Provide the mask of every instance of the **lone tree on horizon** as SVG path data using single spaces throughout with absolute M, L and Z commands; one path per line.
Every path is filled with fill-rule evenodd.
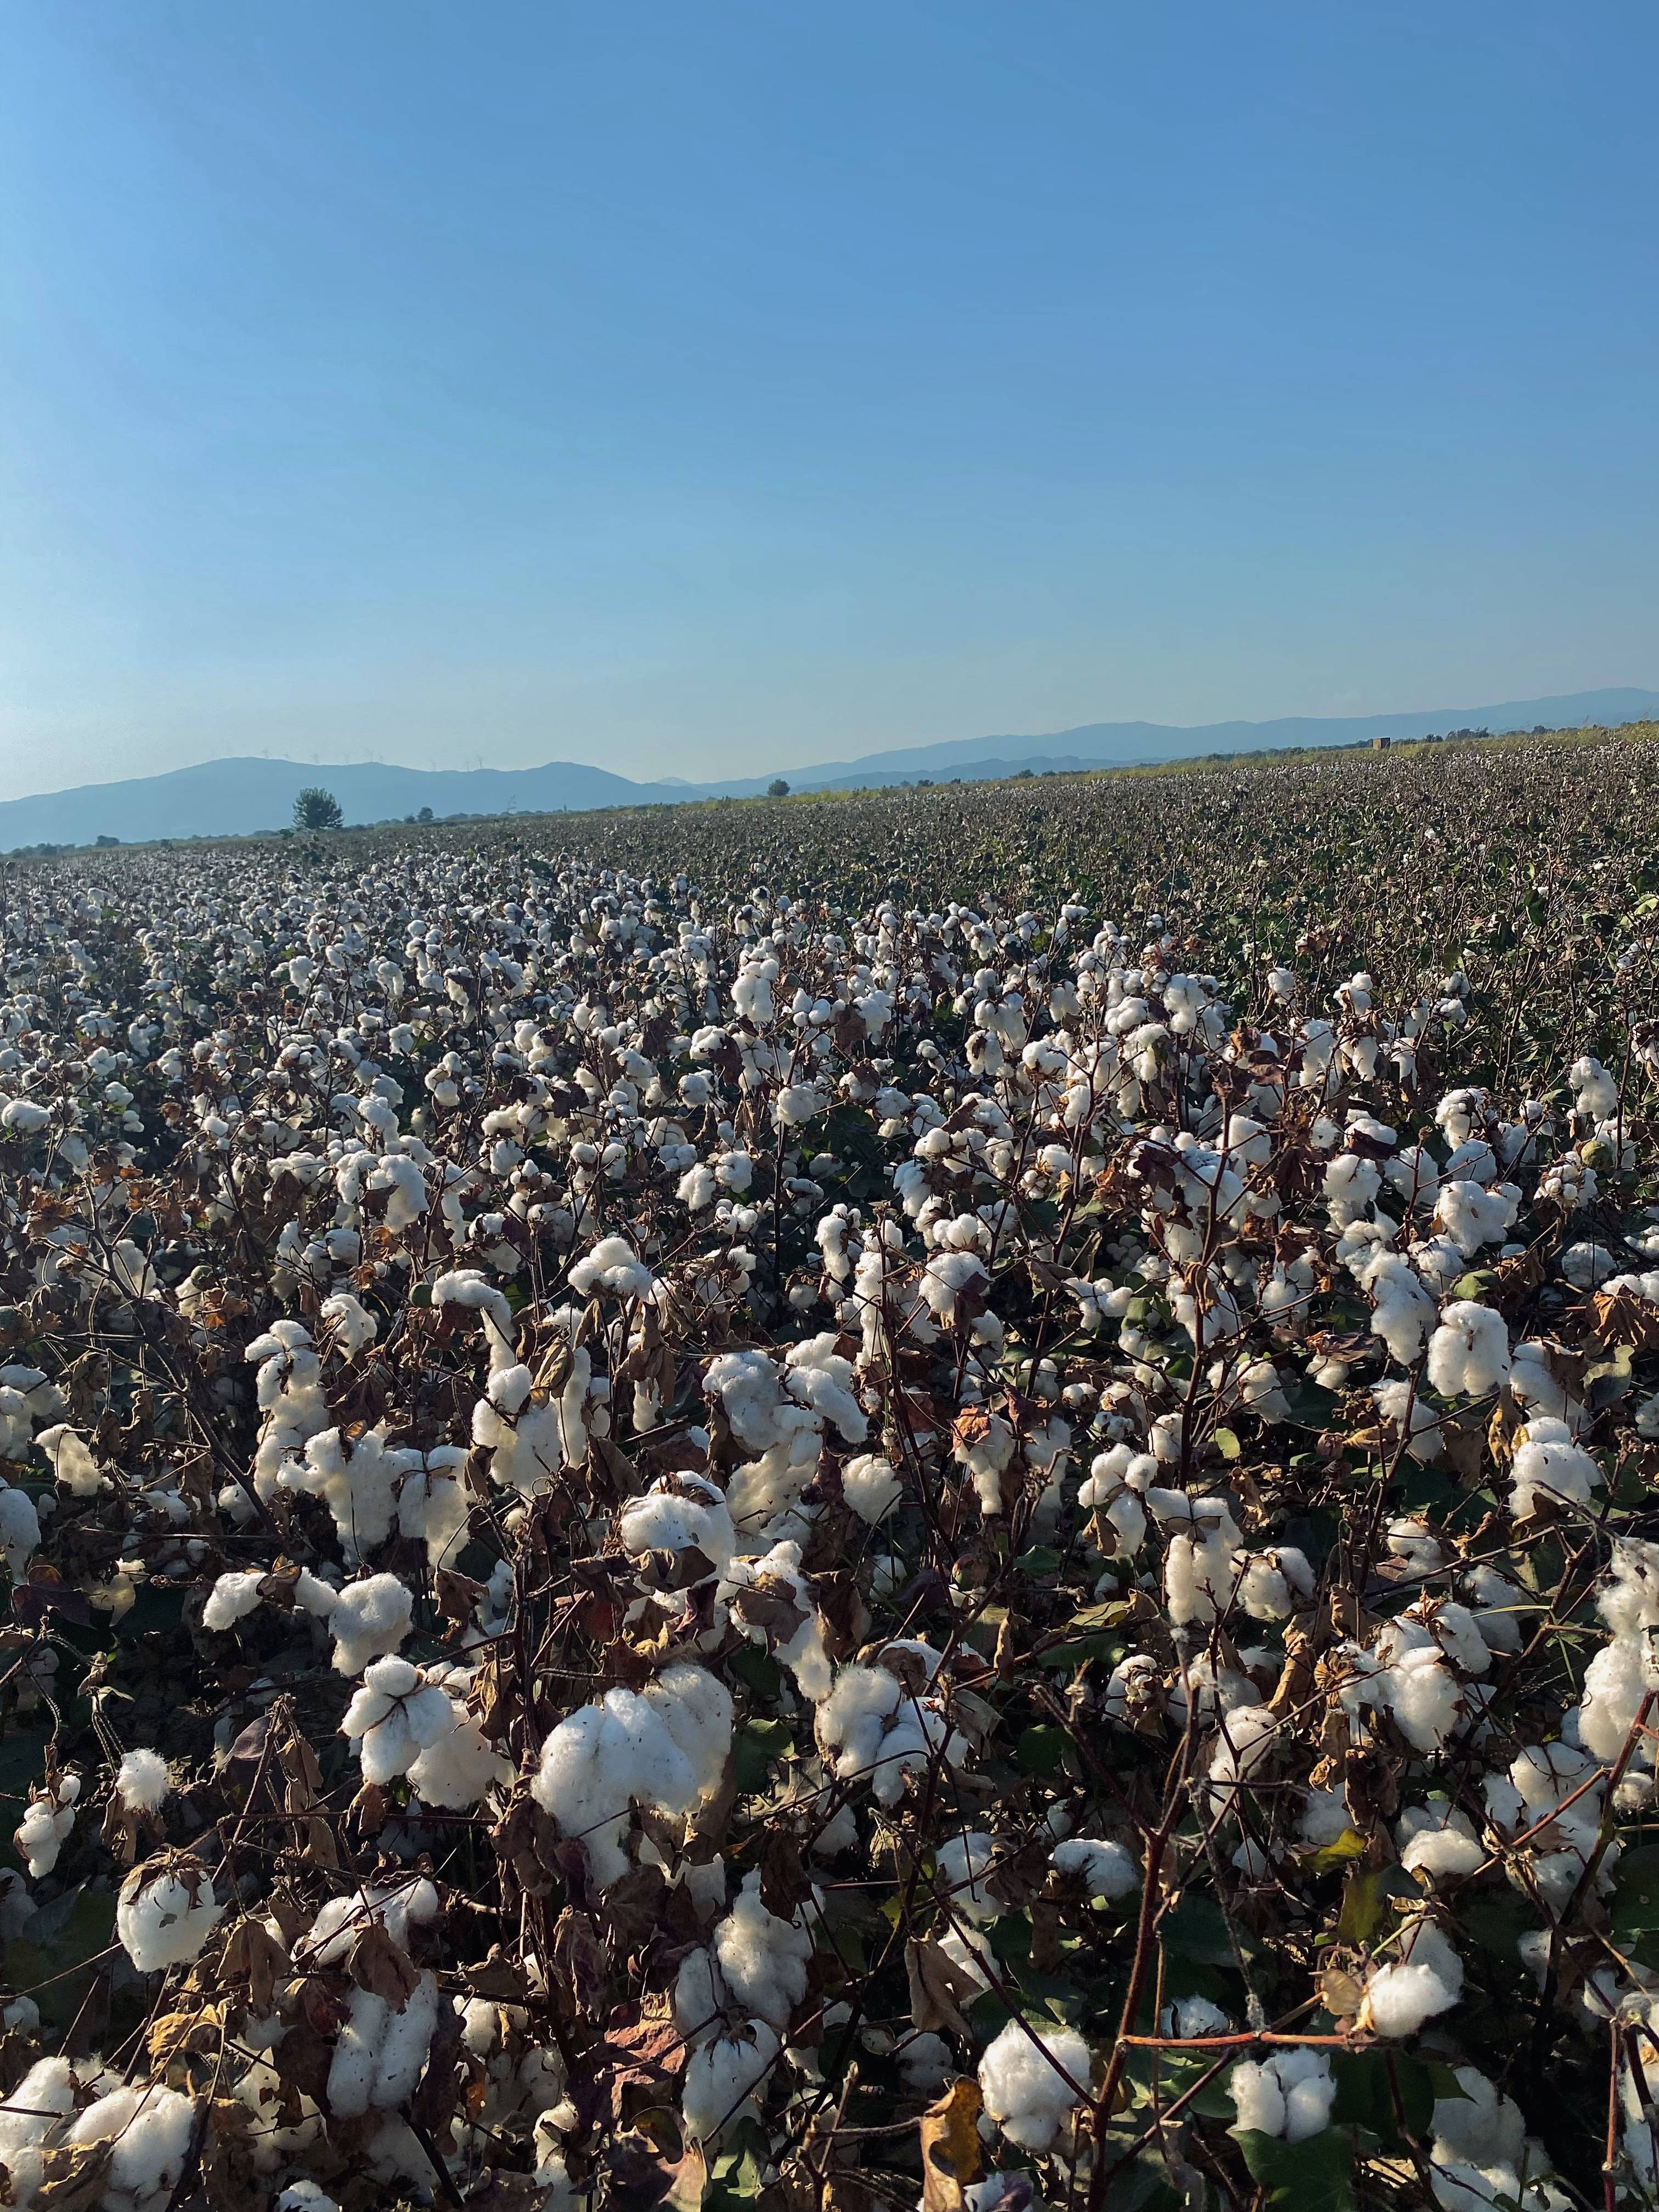
M 294 823 L 296 828 L 306 830 L 337 830 L 343 825 L 343 817 L 340 804 L 331 793 L 321 787 L 307 787 L 298 793 L 294 805 Z
M 769 784 L 767 794 L 769 798 L 777 799 L 788 795 L 790 787 L 787 781 L 781 778 L 776 778 Z

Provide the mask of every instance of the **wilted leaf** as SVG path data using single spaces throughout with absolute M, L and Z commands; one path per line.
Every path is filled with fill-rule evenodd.
M 981 2144 L 976 2124 L 983 2103 L 977 2083 L 972 2077 L 960 2077 L 923 2114 L 919 2126 L 924 2176 L 921 2212 L 963 2212 L 964 2186 L 978 2179 L 981 2167 Z
M 942 2027 L 967 2039 L 972 2033 L 959 2006 L 978 1992 L 980 1983 L 955 1966 L 937 1943 L 922 1938 L 908 1941 L 905 1952 L 912 2023 L 919 2032 L 936 2031 Z
M 383 1921 L 377 1918 L 369 1921 L 355 1940 L 348 1960 L 348 1971 L 356 1985 L 386 2000 L 395 2012 L 401 2013 L 419 1984 L 419 1973 L 406 1953 L 390 1935 Z

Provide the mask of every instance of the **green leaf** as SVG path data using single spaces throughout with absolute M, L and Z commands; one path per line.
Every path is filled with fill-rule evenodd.
M 1355 2212 L 1357 2202 L 1352 2184 L 1352 2156 L 1349 2140 L 1334 2126 L 1294 2144 L 1256 2130 L 1239 2130 L 1235 2134 L 1250 2174 L 1267 2191 L 1267 2203 L 1277 2212 Z
M 24 1803 L 27 1801 L 29 1783 L 45 1780 L 47 1734 L 24 1730 L 8 1735 L 0 1745 L 0 1798 Z
M 1235 1954 L 1222 1908 L 1213 1898 L 1201 1894 L 1187 1895 L 1161 1924 L 1161 1939 L 1167 1953 L 1206 1965 L 1231 1966 L 1236 1965 Z M 1239 1948 L 1248 1957 L 1251 1946 L 1241 1933 Z
M 734 1771 L 738 1793 L 750 1796 L 768 1787 L 772 1765 L 787 1753 L 793 1740 L 790 1729 L 785 1722 L 752 1718 L 745 1725 L 738 1739 Z
M 1407 2136 L 1425 2143 L 1432 2135 L 1432 2115 L 1437 2090 L 1430 2065 L 1403 2054 L 1373 2051 L 1335 2056 L 1332 2062 L 1338 2090 L 1331 2118 L 1340 2125 L 1363 2125 L 1377 2136 L 1384 2149 L 1392 2154 L 1405 2148 Z
M 1538 1928 L 1536 1917 L 1517 1896 L 1504 1892 L 1487 1892 L 1459 1902 L 1458 1918 L 1477 1944 L 1506 1962 L 1513 1971 L 1519 1971 L 1520 1962 L 1516 1947 L 1519 1936 Z
M 1357 1869 L 1349 1876 L 1345 1887 L 1337 1932 L 1342 1943 L 1356 1948 L 1364 1948 L 1382 1918 L 1382 1902 L 1376 1873 L 1374 1869 Z
M 1146 2154 L 1135 2158 L 1113 2179 L 1106 2196 L 1107 2212 L 1175 2212 L 1182 2200 L 1170 2182 L 1167 2168 L 1162 2160 Z M 1109 2137 L 1103 2154 L 1111 2161 L 1112 2156 Z
M 95 1969 L 88 1963 L 109 1947 L 114 1933 L 116 1899 L 112 1890 L 84 1888 L 69 1891 L 37 1911 L 25 1925 L 24 1932 L 3 1945 L 4 1978 L 11 1989 L 34 1993 L 44 2019 L 52 2026 L 64 2027 L 74 2019 L 84 2002 Z
M 1024 1773 L 1048 1776 L 1060 1770 L 1068 1741 L 1066 1730 L 1054 1725 L 1040 1724 L 1029 1727 L 1020 1735 L 1016 1753 L 1017 1764 Z
M 752 2118 L 743 2121 L 713 2162 L 703 2201 L 704 2212 L 728 2212 L 728 2208 L 755 2203 L 761 2197 L 765 2167 L 770 2158 L 765 2137 Z
M 1062 1563 L 1062 1554 L 1048 1547 L 1038 1546 L 1027 1550 L 1015 1562 L 1018 1571 L 1032 1575 L 1053 1573 Z
M 1335 1425 L 1337 1403 L 1334 1395 L 1322 1386 L 1304 1380 L 1285 1389 L 1283 1394 L 1291 1410 L 1289 1418 L 1295 1425 L 1322 1431 L 1328 1431 Z
M 769 1698 L 776 1695 L 782 1683 L 781 1671 L 775 1659 L 757 1645 L 747 1644 L 731 1656 L 727 1662 L 730 1671 L 757 1694 Z
M 1242 1443 L 1232 1428 L 1223 1426 L 1214 1431 L 1213 1441 L 1224 1460 L 1234 1462 L 1241 1456 Z

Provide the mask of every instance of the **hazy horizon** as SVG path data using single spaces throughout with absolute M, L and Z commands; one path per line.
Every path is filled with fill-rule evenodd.
M 12 9 L 0 105 L 0 390 L 9 430 L 0 466 L 0 795 L 15 796 L 240 754 L 517 769 L 556 758 L 697 781 L 995 732 L 1364 714 L 1595 689 L 1653 674 L 1659 438 L 1649 379 L 1659 301 L 1626 279 L 1659 215 L 1645 133 L 1659 20 L 1631 4 L 1570 18 L 1540 5 L 1245 16 L 1208 0 L 1177 15 L 962 6 L 769 9 L 750 0 L 592 12 L 514 5 L 465 20 L 434 5 L 199 9 L 94 0 L 76 11 Z

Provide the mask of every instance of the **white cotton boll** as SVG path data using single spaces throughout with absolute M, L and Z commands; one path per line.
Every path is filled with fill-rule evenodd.
M 1501 1314 L 1471 1301 L 1454 1301 L 1443 1308 L 1440 1322 L 1429 1342 L 1428 1372 L 1431 1386 L 1444 1396 L 1485 1395 L 1509 1379 L 1511 1364 L 1506 1327 Z
M 1518 1438 L 1511 1467 L 1510 1511 L 1518 1520 L 1535 1510 L 1540 1498 L 1550 1498 L 1587 1504 L 1606 1480 L 1598 1463 L 1574 1441 L 1567 1422 L 1547 1417 L 1529 1417 Z
M 950 1891 L 951 1909 L 957 1916 L 982 1925 L 1000 1917 L 1005 1907 L 985 1889 L 983 1878 L 997 1861 L 996 1847 L 993 1837 L 981 1831 L 950 1838 L 939 1845 L 934 1856 L 939 1875 Z
M 944 2039 L 930 2031 L 915 2035 L 899 2049 L 897 2058 L 905 2088 L 911 2095 L 931 2096 L 938 2091 L 955 2069 L 953 2055 Z
M 434 1974 L 424 1970 L 401 2012 L 391 2012 L 382 2032 L 370 2102 L 379 2108 L 392 2111 L 404 2104 L 416 2086 L 436 2028 L 441 2000 Z
M 1263 1620 L 1283 1620 L 1313 1595 L 1314 1576 L 1304 1553 L 1293 1547 L 1274 1547 L 1250 1558 L 1239 1584 L 1239 1600 L 1250 1618 Z
M 1485 1863 L 1487 1855 L 1466 1814 L 1441 1802 L 1438 1807 L 1407 1808 L 1401 1816 L 1395 1835 L 1403 1866 L 1410 1872 L 1420 1872 L 1436 1879 L 1473 1873 Z
M 1090 2090 L 1091 2057 L 1083 2038 L 1069 2029 L 1036 2029 L 1019 2021 L 1010 2021 L 985 2051 L 977 2071 L 986 2110 L 1012 2142 L 1038 2154 L 1048 2152 Z
M 527 1365 L 516 1363 L 494 1370 L 488 1379 L 487 1394 L 490 1405 L 510 1417 L 519 1415 L 529 1401 L 533 1386 L 533 1378 Z
M 872 1526 L 878 1524 L 899 1501 L 904 1490 L 902 1480 L 886 1458 L 865 1453 L 848 1461 L 842 1472 L 842 1498 L 861 1520 Z
M 1449 1237 L 1465 1260 L 1473 1259 L 1483 1244 L 1499 1241 L 1516 1218 L 1517 1200 L 1503 1188 L 1490 1192 L 1471 1180 L 1454 1180 L 1442 1182 L 1437 1195 L 1434 1219 L 1437 1227 Z
M 1385 1696 L 1395 1722 L 1413 1747 L 1425 1754 L 1440 1751 L 1458 1722 L 1463 1707 L 1460 1686 L 1442 1663 L 1438 1651 L 1431 1649 L 1401 1652 L 1387 1676 L 1376 1677 L 1375 1688 L 1379 1698 Z
M 113 2160 L 103 2203 L 112 2212 L 145 2212 L 165 2204 L 178 2186 L 193 2136 L 197 2108 L 195 2099 L 168 2088 L 122 2087 L 99 2099 L 76 2118 L 64 2139 L 72 2145 L 113 2140 Z
M 390 2012 L 388 2000 L 367 1990 L 354 1987 L 348 1995 L 348 2014 L 338 2033 L 327 2081 L 328 2111 L 342 2118 L 358 2117 L 368 2112 L 378 2072 L 380 2051 Z
M 264 1577 L 258 1570 L 233 1571 L 219 1576 L 203 1608 L 203 1626 L 212 1632 L 223 1632 L 229 1631 L 238 1620 L 253 1611 L 259 1602 L 259 1587 Z
M 629 1863 L 624 1847 L 630 1802 L 640 1802 L 670 1814 L 688 1813 L 718 1788 L 731 1746 L 732 1708 L 729 1692 L 703 1668 L 682 1664 L 665 1670 L 641 1695 L 614 1688 L 599 1705 L 584 1708 L 560 1723 L 546 1738 L 531 1792 L 567 1837 L 581 1840 L 595 1882 L 605 1887 L 622 1877 Z
M 154 1812 L 159 1808 L 169 1793 L 171 1785 L 167 1760 L 152 1748 L 139 1748 L 125 1754 L 116 1777 L 115 1788 L 124 1804 L 133 1812 Z
M 1267 1766 L 1278 1745 L 1280 1726 L 1279 1717 L 1261 1705 L 1244 1705 L 1223 1714 L 1219 1733 L 1208 1767 L 1209 1779 L 1224 1787 L 1244 1784 Z
M 394 1650 L 410 1632 L 413 1613 L 413 1594 L 394 1575 L 381 1573 L 343 1587 L 329 1617 L 335 1640 L 332 1664 L 337 1671 L 349 1676 L 359 1674 L 372 1659 Z
M 1452 2008 L 1462 1991 L 1462 1962 L 1442 1931 L 1431 1922 L 1419 1919 L 1405 1932 L 1400 1960 L 1383 1966 L 1367 1982 L 1360 2023 L 1382 2037 L 1401 2037 L 1414 2034 L 1428 2019 Z
M 727 1992 L 711 1952 L 703 1948 L 690 1952 L 681 1963 L 675 1982 L 672 2002 L 674 2023 L 687 2043 L 694 2044 L 707 2040 L 719 2025 L 727 2001 Z
M 339 2212 L 337 2203 L 325 2193 L 318 2183 L 301 2178 L 287 2185 L 276 2198 L 274 2212 Z
M 37 1102 L 21 1098 L 10 1100 L 0 1112 L 0 1126 L 8 1131 L 26 1137 L 36 1134 L 47 1125 L 50 1119 L 50 1109 Z
M 645 1495 L 625 1504 L 617 1526 L 623 1548 L 636 1559 L 658 1550 L 678 1553 L 695 1547 L 719 1571 L 730 1565 L 737 1542 L 727 1502 L 716 1486 L 703 1477 L 681 1472 L 659 1478 Z
M 3 1550 L 7 1568 L 14 1583 L 24 1579 L 29 1559 L 39 1547 L 40 1537 L 39 1516 L 33 1500 L 21 1487 L 0 1487 L 0 1550 Z
M 1235 2131 L 1254 2132 L 1276 2137 L 1283 2136 L 1286 2114 L 1284 2092 L 1271 2061 L 1257 2062 L 1244 2060 L 1232 2067 L 1226 2083 L 1237 2112 Z
M 710 2143 L 724 2128 L 756 2109 L 756 2093 L 762 2086 L 781 2048 L 777 2033 L 766 2021 L 755 2020 L 736 2035 L 711 2039 L 692 2052 L 686 2066 L 681 2106 L 687 2132 L 699 2142 Z
M 80 1775 L 70 1773 L 59 1777 L 55 1792 L 32 1796 L 13 1839 L 25 1859 L 28 1875 L 38 1879 L 52 1872 L 62 1846 L 75 1826 L 75 1807 L 82 1789 Z
M 618 1297 L 649 1297 L 654 1287 L 654 1279 L 623 1237 L 614 1236 L 601 1239 L 586 1255 L 570 1268 L 568 1278 L 571 1289 L 584 1298 L 603 1290 Z
M 1183 2040 L 1227 2034 L 1232 2023 L 1224 2010 L 1207 1998 L 1196 1995 L 1178 1998 L 1164 2007 L 1159 2016 L 1159 2033 Z
M 36 1439 L 52 1462 L 55 1477 L 75 1497 L 96 1495 L 102 1480 L 95 1461 L 85 1441 L 65 1423 L 42 1429 Z
M 743 2010 L 781 2030 L 787 2027 L 792 2012 L 805 1996 L 813 1942 L 808 1930 L 769 1912 L 760 1899 L 760 1875 L 757 1870 L 747 1875 L 730 1912 L 714 1929 L 711 1948 L 732 1999 Z
M 1234 2132 L 1260 2131 L 1294 2143 L 1322 2132 L 1328 2126 L 1337 2089 L 1325 2052 L 1305 2048 L 1281 2050 L 1262 2062 L 1243 2061 L 1231 2070 L 1229 2086 L 1237 2115 Z
M 1131 1852 L 1116 1840 L 1072 1838 L 1056 1844 L 1049 1862 L 1056 1873 L 1069 1878 L 1080 1878 L 1086 1896 L 1115 1903 L 1139 1887 L 1141 1873 Z
M 1437 2163 L 1464 2160 L 1479 2166 L 1499 2165 L 1517 2168 L 1525 2155 L 1525 2123 L 1519 2106 L 1473 2066 L 1457 2067 L 1455 2076 L 1463 2095 L 1436 2099 L 1433 2109 L 1433 2155 Z
M 377 1338 L 379 1324 L 375 1317 L 367 1310 L 355 1296 L 338 1292 L 322 1302 L 320 1318 L 331 1326 L 337 1346 L 348 1359 L 352 1358 Z
M 1579 1741 L 1586 1750 L 1604 1764 L 1611 1765 L 1619 1759 L 1650 1686 L 1643 1646 L 1634 1640 L 1620 1638 L 1607 1644 L 1592 1657 L 1585 1671 L 1582 1701 L 1577 1709 Z
M 183 1855 L 169 1856 L 136 1866 L 124 1881 L 117 1905 L 117 1931 L 136 1968 L 143 1974 L 169 1965 L 191 1962 L 198 1957 L 225 1908 L 216 1899 L 211 1878 L 199 1862 Z
M 1406 1256 L 1383 1249 L 1362 1268 L 1358 1279 L 1375 1301 L 1370 1331 L 1383 1340 L 1392 1358 L 1407 1365 L 1415 1359 L 1437 1319 L 1437 1308 Z
M 1568 1079 L 1575 1092 L 1575 1106 L 1580 1114 L 1598 1119 L 1613 1115 L 1620 1101 L 1617 1079 L 1594 1056 L 1585 1055 L 1575 1062 L 1570 1069 Z

